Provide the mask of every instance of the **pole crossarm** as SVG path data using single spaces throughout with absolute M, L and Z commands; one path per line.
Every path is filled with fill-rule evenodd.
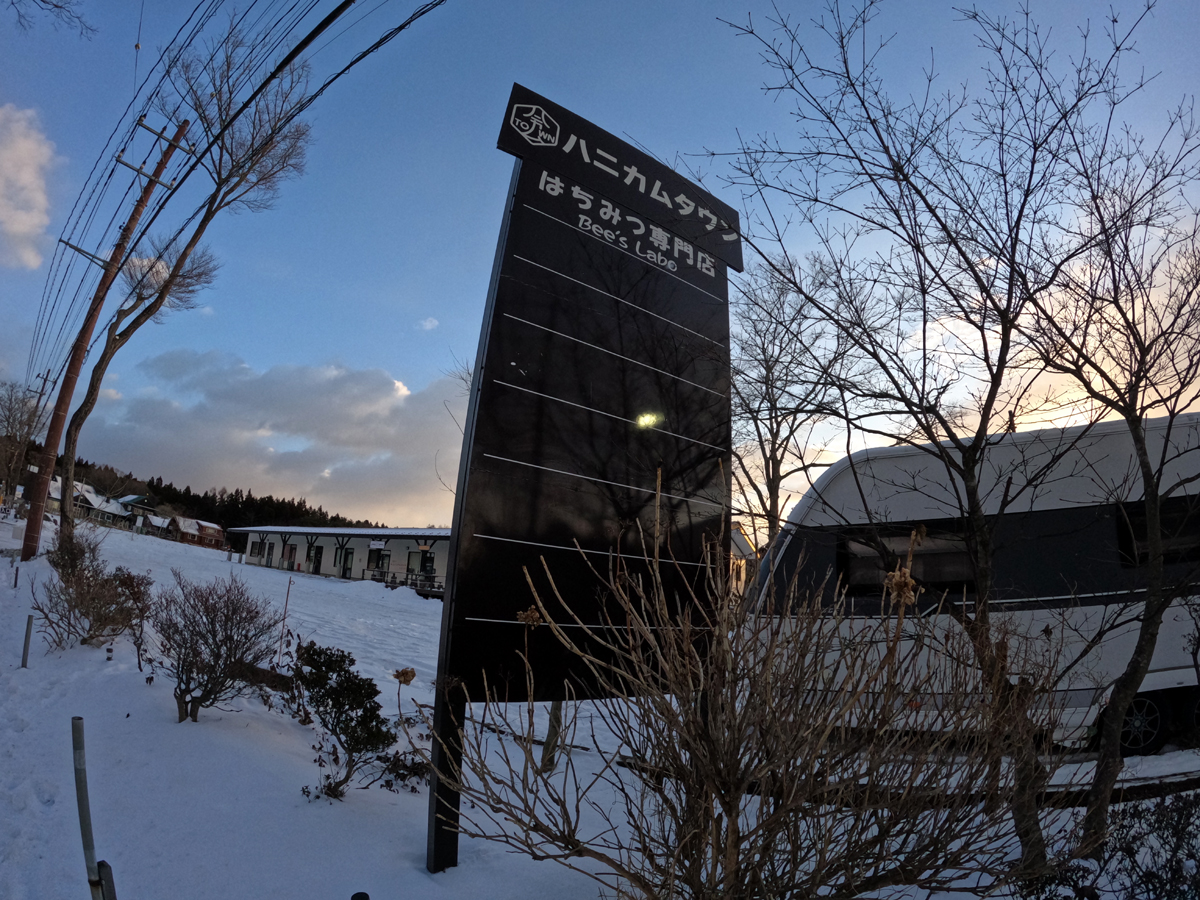
M 110 262 L 103 258 L 93 254 L 65 240 L 60 238 L 58 242 L 62 244 L 78 253 L 86 259 L 102 268 L 106 268 Z

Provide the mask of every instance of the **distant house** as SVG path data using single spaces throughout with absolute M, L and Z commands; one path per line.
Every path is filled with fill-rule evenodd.
M 163 538 L 171 538 L 170 526 L 171 518 L 149 514 L 136 514 L 134 518 L 133 527 L 138 533 Z
M 170 521 L 168 527 L 168 535 L 178 542 L 221 549 L 225 541 L 223 529 L 217 524 L 175 515 Z
M 144 533 L 164 538 L 170 537 L 170 517 L 165 517 L 152 515 L 144 516 L 142 528 Z
M 133 518 L 127 510 L 117 501 L 103 496 L 89 485 L 77 482 L 74 503 L 74 513 L 76 518 L 92 520 L 109 526 L 127 528 L 131 525 Z
M 135 517 L 139 515 L 144 516 L 152 515 L 156 513 L 156 507 L 152 498 L 146 495 L 131 494 L 119 498 L 117 502 L 130 514 Z
M 62 484 L 61 480 L 58 476 L 54 476 L 49 487 L 46 506 L 47 512 L 60 512 L 61 508 L 61 492 Z
M 230 533 L 245 533 L 248 538 L 246 564 L 346 579 L 379 581 L 390 586 L 410 586 L 423 596 L 442 597 L 448 562 L 449 528 L 353 528 L 286 526 L 255 526 L 230 529 Z
M 131 527 L 140 533 L 165 538 L 170 537 L 170 517 L 156 515 L 156 507 L 153 500 L 150 496 L 133 494 L 124 496 L 117 501 L 126 511 L 131 521 Z
M 73 515 L 76 519 L 85 519 L 113 527 L 127 528 L 131 526 L 133 518 L 119 502 L 105 497 L 96 491 L 91 485 L 76 481 L 74 485 L 71 507 Z M 47 511 L 62 513 L 62 492 L 63 484 L 60 477 L 56 476 L 51 481 L 47 501 Z

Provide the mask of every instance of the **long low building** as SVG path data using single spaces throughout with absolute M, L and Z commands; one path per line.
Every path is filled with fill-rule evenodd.
M 283 526 L 255 526 L 229 529 L 229 533 L 245 533 L 248 541 L 245 562 L 249 564 L 338 578 L 358 580 L 373 580 L 392 586 L 410 586 L 425 596 L 441 597 L 444 591 L 450 532 L 449 528 L 350 528 Z

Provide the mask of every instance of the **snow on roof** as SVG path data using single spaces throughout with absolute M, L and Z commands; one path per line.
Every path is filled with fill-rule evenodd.
M 177 524 L 178 529 L 182 532 L 198 535 L 200 530 L 198 521 L 196 520 L 180 516 L 175 516 L 174 520 Z
M 157 528 L 165 528 L 169 524 L 170 519 L 166 517 L 162 517 L 151 515 L 147 515 L 146 518 L 150 524 Z
M 224 533 L 221 526 L 217 524 L 201 520 L 196 520 L 197 524 L 202 528 L 213 530 Z
M 99 493 L 91 485 L 77 481 L 74 484 L 73 500 L 77 503 L 81 500 L 95 509 L 120 517 L 126 516 L 128 511 L 117 501 L 108 499 Z M 54 476 L 51 482 L 48 493 L 50 497 L 61 501 L 61 492 L 62 482 L 60 476 Z
M 119 502 L 106 498 L 89 485 L 84 484 L 76 496 L 80 496 L 95 509 L 120 517 L 125 517 L 128 513 Z
M 449 538 L 450 528 L 352 528 L 291 526 L 264 526 L 230 528 L 229 533 L 303 535 L 316 536 L 390 538 Z

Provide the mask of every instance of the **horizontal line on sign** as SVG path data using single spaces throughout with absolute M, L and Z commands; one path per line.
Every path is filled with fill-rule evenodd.
M 617 554 L 611 550 L 592 550 L 571 546 L 550 544 L 476 533 L 472 537 L 483 539 L 515 543 L 558 550 L 565 550 L 590 554 L 608 556 L 617 555 L 625 559 L 631 559 L 644 560 L 646 557 Z M 701 563 L 677 561 L 672 559 L 671 564 L 691 566 L 701 566 L 706 564 Z
M 547 266 L 513 253 L 514 258 L 539 268 L 551 274 L 565 279 L 646 314 L 720 347 L 725 346 L 721 341 L 715 340 L 676 321 L 638 305 L 630 301 Z
M 598 632 L 609 630 L 627 630 L 618 625 L 599 623 L 569 623 L 555 622 L 556 628 L 586 628 Z M 493 624 L 517 625 L 528 627 L 523 623 L 516 620 L 473 617 L 464 617 L 464 621 Z M 650 630 L 666 630 L 669 626 L 651 626 L 643 624 L 639 626 L 639 631 L 643 628 Z
M 631 424 L 638 427 L 636 422 L 624 417 L 529 389 L 521 386 L 494 379 L 494 383 L 550 400 Z M 655 427 L 651 427 L 645 430 L 651 430 L 719 451 L 725 452 L 726 448 Z
M 644 265 L 648 265 L 647 261 L 636 254 L 599 239 L 593 234 L 570 223 L 560 219 L 549 213 L 527 204 L 522 204 L 525 208 L 529 209 L 578 232 L 605 246 L 613 249 L 620 253 L 636 259 Z M 723 304 L 728 303 L 724 299 L 666 270 L 653 266 L 653 270 L 675 279 Z
M 656 490 L 639 487 L 543 466 L 527 462 L 485 453 L 483 456 L 501 461 L 563 475 L 604 484 L 621 487 L 640 492 L 651 494 L 657 494 Z M 719 509 L 724 509 L 722 504 L 697 498 L 690 498 L 661 492 L 661 496 L 689 503 L 712 506 Z
M 724 398 L 724 394 L 682 377 L 644 362 L 631 358 L 583 340 L 505 312 L 504 317 L 539 329 L 563 338 L 616 357 L 623 360 L 646 368 L 707 392 L 715 396 Z
M 492 624 L 520 625 L 523 627 L 529 627 L 524 623 L 514 620 L 473 617 L 465 617 L 463 621 Z M 583 625 L 576 623 L 556 623 L 557 627 L 564 628 L 583 628 L 585 627 L 599 630 L 607 626 L 597 625 Z

